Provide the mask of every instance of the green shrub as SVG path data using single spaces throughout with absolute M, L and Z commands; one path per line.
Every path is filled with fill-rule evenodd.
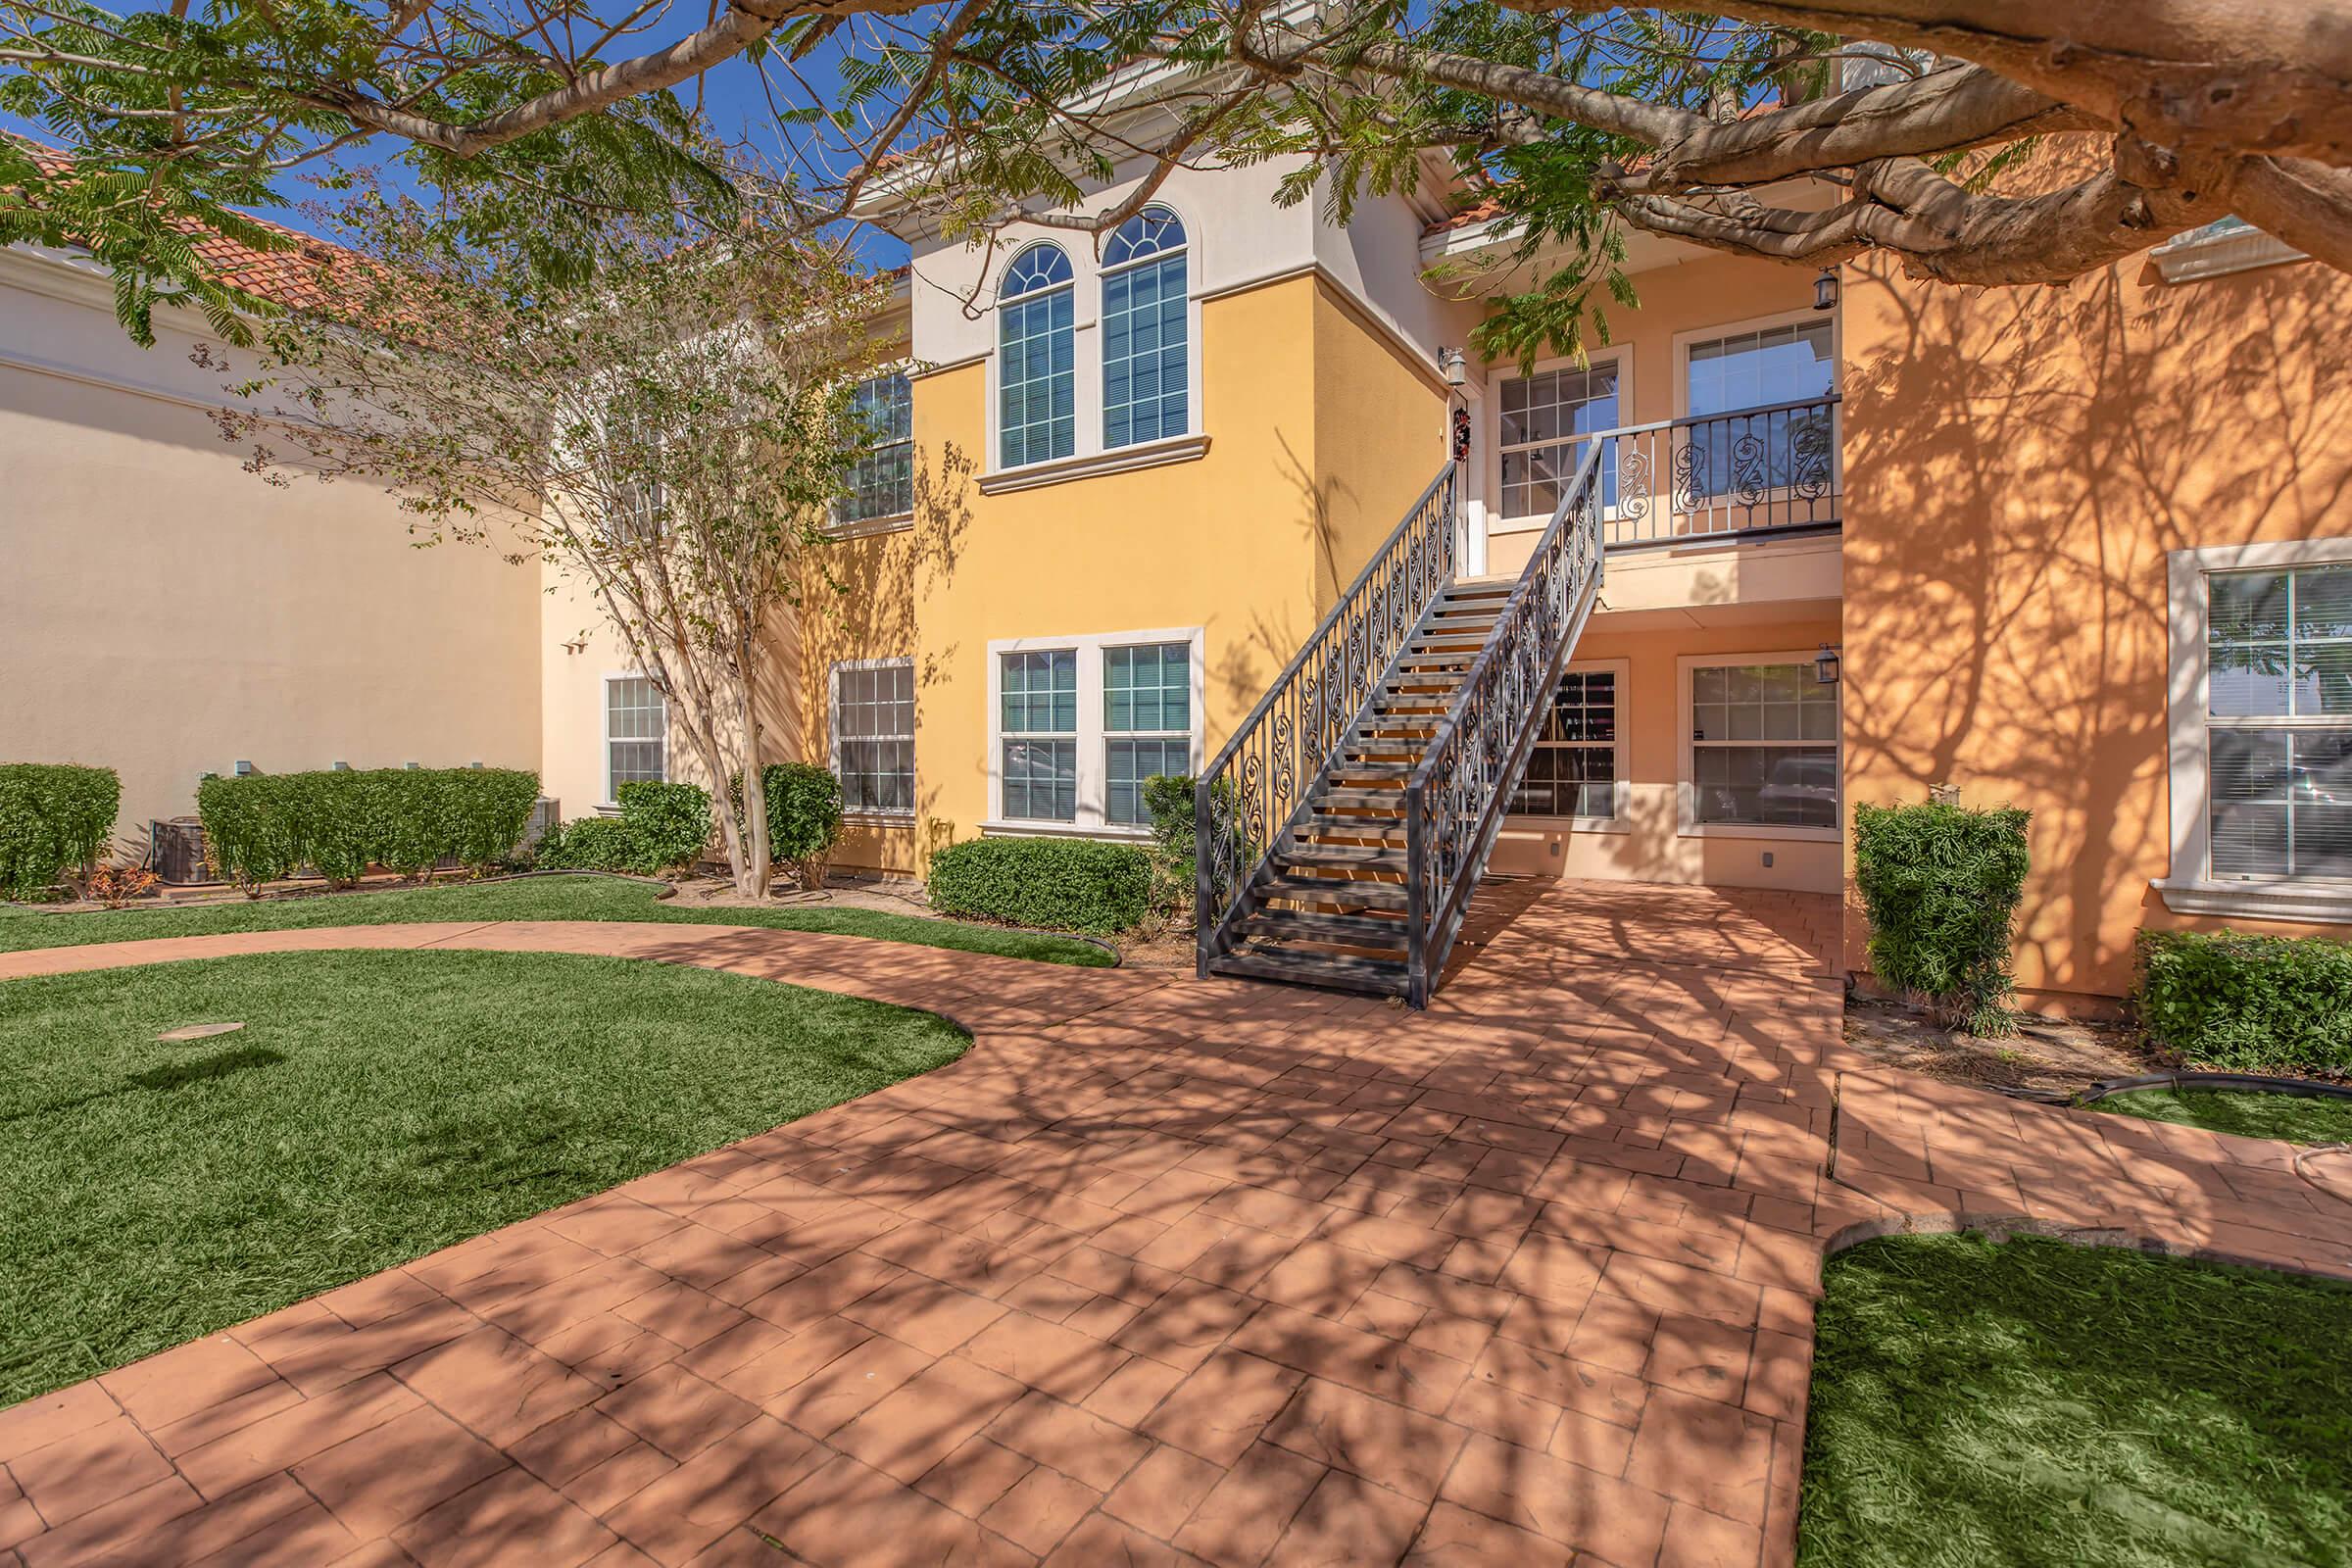
M 1034 928 L 1108 933 L 1132 929 L 1149 911 L 1152 875 L 1150 857 L 1141 848 L 1081 840 L 988 838 L 949 846 L 932 857 L 928 887 L 931 906 L 945 913 L 998 920 Z
M 2143 1025 L 2157 1042 L 2193 1061 L 2233 1070 L 2287 1073 L 2352 1074 L 2352 944 L 2321 939 L 2291 939 L 2224 931 L 2220 933 L 2142 932 L 2134 1002 Z
M 2030 813 L 2020 808 L 1973 809 L 1942 802 L 1891 807 L 1857 806 L 1854 837 L 1856 879 L 1872 928 L 1868 952 L 1875 976 L 1890 989 L 1925 999 L 1942 1022 L 1980 1034 L 2000 1034 L 2010 1027 L 2012 926 L 2030 865 L 2027 832 Z
M 0 896 L 21 900 L 41 895 L 69 873 L 93 865 L 109 846 L 120 804 L 120 781 L 112 769 L 67 764 L 0 763 Z
M 709 792 L 694 784 L 644 780 L 621 785 L 616 792 L 621 821 L 626 828 L 640 866 L 650 873 L 698 862 L 709 846 L 712 830 L 711 801 Z
M 827 768 L 806 763 L 781 763 L 768 765 L 761 773 L 772 861 L 791 864 L 805 890 L 822 887 L 831 854 L 839 840 L 844 816 L 839 779 Z M 742 823 L 742 790 L 739 776 L 731 788 L 738 824 Z
M 638 850 L 626 824 L 618 816 L 594 816 L 557 825 L 546 833 L 534 852 L 533 864 L 541 869 L 569 869 L 628 872 L 639 871 Z
M 356 880 L 371 864 L 415 876 L 445 860 L 483 870 L 511 854 L 524 833 L 539 787 L 537 774 L 519 769 L 402 769 L 316 771 L 207 778 L 198 788 L 198 807 L 215 874 L 251 889 L 310 866 L 334 885 Z
M 537 868 L 598 870 L 655 876 L 698 860 L 708 847 L 711 828 L 710 794 L 696 785 L 657 781 L 636 781 L 618 787 L 619 815 L 585 817 L 551 828 L 533 851 L 532 862 Z
M 1197 887 L 1197 782 L 1191 775 L 1154 775 L 1143 781 L 1143 804 L 1152 823 L 1152 909 L 1173 914 L 1194 903 Z

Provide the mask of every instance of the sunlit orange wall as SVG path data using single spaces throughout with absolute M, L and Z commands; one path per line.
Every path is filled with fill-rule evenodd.
M 2056 1006 L 2129 991 L 2134 932 L 2144 925 L 2180 925 L 2148 884 L 2168 873 L 2166 552 L 2172 549 L 2340 535 L 2352 528 L 2352 281 L 2310 262 L 2170 285 L 2140 257 L 2066 286 L 1964 291 L 1848 270 L 1842 302 L 1847 399 L 1843 720 L 1848 803 L 1913 801 L 1949 782 L 1969 805 L 2017 804 L 2034 812 L 2017 969 L 2028 1003 Z M 1847 961 L 1866 968 L 1864 925 L 1849 892 Z

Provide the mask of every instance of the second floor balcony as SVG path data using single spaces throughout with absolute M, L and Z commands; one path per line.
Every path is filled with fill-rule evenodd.
M 1834 530 L 1839 526 L 1842 493 L 1839 440 L 1839 399 L 1834 396 L 1596 431 L 1568 449 L 1577 464 L 1593 445 L 1598 445 L 1605 544 L 1614 551 L 1702 541 L 1728 542 Z

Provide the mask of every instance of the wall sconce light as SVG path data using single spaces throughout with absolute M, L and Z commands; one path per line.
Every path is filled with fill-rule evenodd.
M 251 776 L 255 771 L 253 763 L 249 760 L 239 760 L 233 763 L 233 774 L 237 777 L 244 777 Z
M 1834 685 L 1838 683 L 1841 674 L 1839 649 L 1836 646 L 1823 644 L 1814 660 L 1817 682 L 1824 685 Z
M 1815 280 L 1813 310 L 1826 313 L 1836 308 L 1839 297 L 1839 280 L 1835 268 L 1824 268 Z
M 1447 348 L 1439 350 L 1440 363 L 1445 374 L 1446 383 L 1449 388 L 1460 389 L 1467 385 L 1467 365 L 1465 352 L 1459 348 Z
M 405 770 L 419 770 L 420 764 L 416 761 L 409 761 L 405 763 Z
M 350 765 L 347 761 L 337 760 L 331 763 L 331 771 L 350 771 Z

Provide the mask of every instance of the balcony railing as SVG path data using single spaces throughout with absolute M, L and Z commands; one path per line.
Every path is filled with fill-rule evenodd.
M 1838 527 L 1842 494 L 1838 397 L 1819 399 L 1595 432 L 1588 441 L 1598 447 L 1603 544 L 1611 549 Z

